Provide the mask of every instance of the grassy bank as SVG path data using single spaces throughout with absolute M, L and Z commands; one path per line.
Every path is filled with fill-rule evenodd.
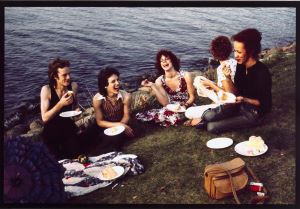
M 220 204 L 234 204 L 233 198 L 228 198 L 216 201 L 209 198 L 203 187 L 203 174 L 205 166 L 212 163 L 227 161 L 235 157 L 241 157 L 253 170 L 269 190 L 271 198 L 268 204 L 295 204 L 295 184 L 296 180 L 295 171 L 295 160 L 296 150 L 295 146 L 296 136 L 296 99 L 295 95 L 296 83 L 296 73 L 295 55 L 279 54 L 267 62 L 272 74 L 273 88 L 272 87 L 273 108 L 263 125 L 255 128 L 224 133 L 219 135 L 211 134 L 206 131 L 182 126 L 165 128 L 135 121 L 135 125 L 142 133 L 140 137 L 131 141 L 125 148 L 124 152 L 138 155 L 145 168 L 145 173 L 137 176 L 127 176 L 119 180 L 119 185 L 112 190 L 111 186 L 98 190 L 87 195 L 70 199 L 70 203 L 83 204 L 93 203 L 102 204 Z M 238 155 L 234 150 L 234 146 L 239 142 L 247 140 L 252 135 L 261 136 L 270 149 L 263 155 L 255 157 L 246 157 Z M 234 140 L 234 144 L 228 148 L 217 150 L 213 150 L 206 147 L 206 142 L 213 137 L 229 137 Z M 254 193 L 247 190 L 239 195 L 242 203 L 249 203 Z M 209 101 L 201 98 L 196 101 L 200 104 L 209 103 Z

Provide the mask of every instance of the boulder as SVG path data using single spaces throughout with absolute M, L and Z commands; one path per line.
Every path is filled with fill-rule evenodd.
M 5 133 L 5 137 L 9 138 L 18 136 L 22 134 L 24 134 L 29 130 L 29 126 L 24 124 L 19 124 L 13 127 L 13 128 L 9 130 Z
M 296 50 L 296 42 L 294 42 L 289 45 L 285 47 L 282 47 L 282 51 L 285 52 L 295 52 Z
M 152 91 L 143 90 L 139 90 L 137 91 L 132 93 L 131 96 L 131 111 L 134 112 L 138 110 L 140 110 L 149 106 L 153 106 L 156 101 L 156 100 L 155 96 L 150 92 Z
M 40 142 L 38 141 L 42 141 L 42 139 L 41 134 L 35 133 L 25 133 L 27 134 L 23 134 L 19 136 L 26 138 L 29 138 L 31 140 L 36 141 Z
M 29 126 L 30 128 L 30 130 L 40 129 L 43 128 L 43 122 L 40 120 L 36 120 L 32 122 L 31 122 Z
M 32 129 L 27 132 L 27 134 L 40 135 L 41 135 L 43 131 L 43 127 L 40 128 Z
M 90 114 L 90 115 L 83 117 L 75 122 L 75 123 L 77 126 L 78 127 L 82 130 L 83 130 L 90 126 L 94 123 L 95 123 L 95 114 Z

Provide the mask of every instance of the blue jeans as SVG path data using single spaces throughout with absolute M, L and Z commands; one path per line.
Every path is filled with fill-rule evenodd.
M 263 117 L 259 116 L 258 110 L 255 106 L 245 103 L 240 104 L 230 104 L 222 105 L 213 109 L 210 109 L 204 112 L 202 119 L 208 122 L 207 125 L 207 130 L 212 133 L 220 133 L 226 131 L 230 131 L 236 129 L 247 128 L 259 125 L 263 121 Z

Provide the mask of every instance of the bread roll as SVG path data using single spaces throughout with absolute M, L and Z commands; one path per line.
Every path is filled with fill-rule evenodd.
M 111 166 L 108 166 L 104 169 L 103 169 L 102 173 L 103 177 L 107 179 L 111 179 L 117 176 L 117 174 Z
M 257 136 L 251 136 L 249 139 L 248 145 L 256 151 L 260 152 L 263 151 L 264 147 L 264 141 L 260 136 L 256 137 Z
M 224 101 L 226 101 L 228 99 L 228 95 L 225 93 L 224 92 L 221 96 L 221 100 Z
M 68 91 L 67 94 L 67 96 L 69 96 L 73 95 L 73 91 Z
M 180 110 L 180 104 L 176 104 L 175 107 L 176 112 L 177 111 Z

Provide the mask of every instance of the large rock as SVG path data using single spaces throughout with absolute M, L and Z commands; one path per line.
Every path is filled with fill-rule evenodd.
M 42 141 L 42 138 L 40 133 L 33 132 L 29 133 L 28 131 L 28 133 L 20 135 L 21 137 L 28 138 L 34 141 Z
M 30 128 L 30 130 L 40 129 L 43 128 L 43 122 L 40 120 L 36 120 L 32 122 L 31 122 L 29 126 Z
M 10 138 L 18 136 L 22 134 L 24 134 L 29 130 L 29 126 L 27 125 L 21 124 L 19 124 L 13 127 L 13 128 L 9 130 L 5 133 L 5 137 Z
M 84 117 L 83 117 L 75 122 L 75 123 L 77 126 L 78 127 L 82 130 L 83 130 L 95 123 L 95 114 L 92 114 L 88 115 Z
M 150 90 L 151 89 L 145 90 L 147 89 L 142 89 L 132 93 L 131 96 L 131 111 L 134 112 L 145 108 L 154 105 L 156 102 L 157 101 L 155 97 Z
M 40 128 L 32 129 L 27 132 L 27 134 L 40 135 L 41 135 L 43 131 L 43 127 Z

